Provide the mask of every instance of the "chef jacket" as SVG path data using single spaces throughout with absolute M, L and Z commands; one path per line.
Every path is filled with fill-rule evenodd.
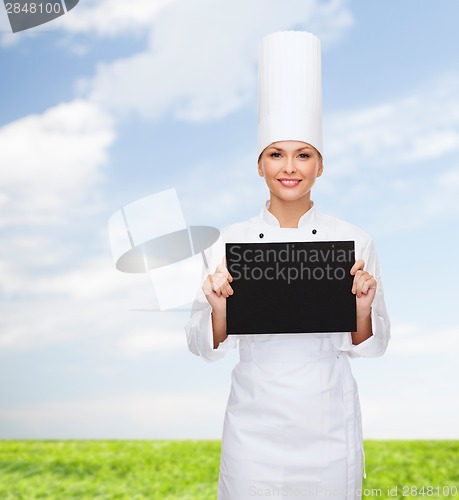
M 339 350 L 346 352 L 348 357 L 377 357 L 384 354 L 390 338 L 390 321 L 386 309 L 379 262 L 373 241 L 367 233 L 354 225 L 334 217 L 319 213 L 314 205 L 298 220 L 298 228 L 281 228 L 278 220 L 269 210 L 269 199 L 258 215 L 246 221 L 230 225 L 222 230 L 219 240 L 205 252 L 212 274 L 222 261 L 226 242 L 237 243 L 307 241 L 334 241 L 353 240 L 355 244 L 355 260 L 363 259 L 365 263 L 364 269 L 376 278 L 377 288 L 371 310 L 372 336 L 357 345 L 353 344 L 350 332 L 328 334 L 334 346 Z M 189 350 L 195 354 L 210 362 L 223 358 L 227 352 L 237 346 L 238 340 L 247 341 L 261 340 L 265 341 L 277 334 L 230 335 L 215 348 L 213 346 L 213 336 L 211 314 L 211 307 L 201 289 L 194 303 L 190 320 L 185 328 Z M 290 335 L 312 335 L 308 333 L 281 334 L 284 338 Z

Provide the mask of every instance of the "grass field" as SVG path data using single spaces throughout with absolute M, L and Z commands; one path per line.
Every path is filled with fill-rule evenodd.
M 22 499 L 26 500 L 41 499 L 124 499 L 167 500 L 178 499 L 215 500 L 219 467 L 220 441 L 160 441 L 83 441 L 15 441 L 5 440 L 0 442 L 0 500 Z M 450 487 L 459 488 L 459 441 L 365 441 L 367 478 L 364 482 L 364 498 L 459 498 L 459 493 Z

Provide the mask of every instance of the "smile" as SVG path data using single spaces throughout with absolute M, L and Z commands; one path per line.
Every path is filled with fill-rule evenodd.
M 288 187 L 293 187 L 297 186 L 300 182 L 302 180 L 296 179 L 278 179 L 278 180 L 283 186 Z

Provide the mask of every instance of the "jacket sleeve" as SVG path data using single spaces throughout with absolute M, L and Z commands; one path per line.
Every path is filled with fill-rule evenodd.
M 377 284 L 377 290 L 372 305 L 371 315 L 372 327 L 372 336 L 366 340 L 357 345 L 353 345 L 351 333 L 344 334 L 343 336 L 333 336 L 341 338 L 331 339 L 336 347 L 347 352 L 348 356 L 352 358 L 361 357 L 378 357 L 383 355 L 387 348 L 390 337 L 390 322 L 386 308 L 382 281 L 379 263 L 374 244 L 372 240 L 363 248 L 361 257 L 355 256 L 361 258 L 365 261 L 365 269 L 376 278 Z
M 191 352 L 209 362 L 216 361 L 224 357 L 228 351 L 237 346 L 237 336 L 230 335 L 214 349 L 213 344 L 213 337 L 211 313 L 212 308 L 205 296 L 204 292 L 200 289 L 197 294 L 192 306 L 191 315 L 188 322 L 185 327 L 187 339 L 188 347 Z M 206 251 L 206 257 L 209 264 L 209 269 L 204 267 L 202 275 L 203 281 L 210 270 L 214 271 L 222 259 L 224 246 L 221 237 L 211 248 Z

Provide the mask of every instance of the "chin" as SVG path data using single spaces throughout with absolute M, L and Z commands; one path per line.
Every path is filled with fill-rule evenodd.
M 293 193 L 290 195 L 280 194 L 276 194 L 277 197 L 282 200 L 287 202 L 291 201 L 291 202 L 300 200 L 308 195 L 308 193 L 298 194 L 293 194 Z

